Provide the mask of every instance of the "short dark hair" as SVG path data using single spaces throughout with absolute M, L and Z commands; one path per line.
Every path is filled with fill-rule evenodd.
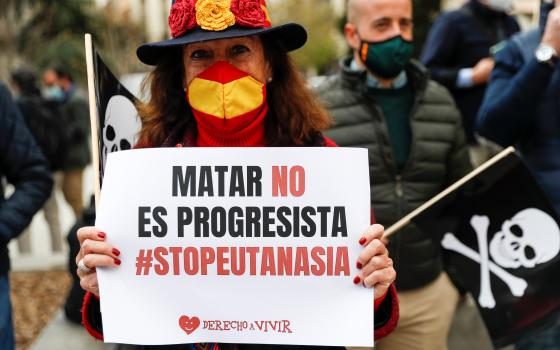
M 75 81 L 74 80 L 72 74 L 61 66 L 57 66 L 51 69 L 56 73 L 56 74 L 59 79 L 67 79 L 71 82 Z
M 23 94 L 36 94 L 40 92 L 37 86 L 37 76 L 34 70 L 30 68 L 24 67 L 20 67 L 11 73 L 11 79 L 14 84 L 20 89 Z

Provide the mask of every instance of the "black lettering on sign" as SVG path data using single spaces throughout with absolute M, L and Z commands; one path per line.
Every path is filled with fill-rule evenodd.
M 146 230 L 146 225 L 150 225 L 150 219 L 146 217 L 146 213 L 147 214 L 151 212 L 151 208 L 149 207 L 139 207 L 138 214 L 138 231 L 139 237 L 144 238 L 152 237 L 150 232 Z
M 183 167 L 179 166 L 173 166 L 172 171 L 172 182 L 173 186 L 172 193 L 173 197 L 179 196 L 180 191 L 180 196 L 184 197 L 188 195 L 189 189 L 190 186 L 190 196 L 193 197 L 195 196 L 196 182 L 195 178 L 196 172 L 196 166 L 186 166 L 183 174 Z
M 167 224 L 163 218 L 167 213 L 166 208 L 157 206 L 152 211 L 151 207 L 139 207 L 138 216 L 138 231 L 139 237 L 144 238 L 148 238 L 152 236 L 152 234 L 157 237 L 161 238 L 166 236 L 168 228 L 167 229 Z M 151 230 L 146 228 L 151 224 L 150 213 L 157 225 L 151 226 Z

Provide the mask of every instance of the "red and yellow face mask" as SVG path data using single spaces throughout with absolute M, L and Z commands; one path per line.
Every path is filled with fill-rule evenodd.
M 261 124 L 267 112 L 266 93 L 266 86 L 245 72 L 224 61 L 218 61 L 191 81 L 187 90 L 187 98 L 199 127 L 215 132 L 224 134 L 221 136 L 241 131 L 252 126 L 257 123 Z

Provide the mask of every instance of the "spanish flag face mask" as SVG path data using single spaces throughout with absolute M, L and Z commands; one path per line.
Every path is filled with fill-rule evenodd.
M 199 136 L 205 138 L 209 137 L 217 142 L 221 146 L 262 146 L 265 144 L 248 144 L 252 143 L 264 143 L 264 119 L 268 110 L 266 99 L 266 85 L 232 65 L 224 61 L 218 61 L 191 81 L 187 90 L 187 100 L 191 107 L 198 126 Z

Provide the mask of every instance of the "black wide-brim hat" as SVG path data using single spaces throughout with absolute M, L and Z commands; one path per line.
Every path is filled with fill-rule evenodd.
M 185 32 L 170 39 L 141 45 L 137 50 L 137 57 L 144 63 L 148 65 L 157 65 L 160 59 L 168 53 L 178 48 L 191 43 L 256 35 L 264 36 L 266 40 L 276 40 L 288 53 L 301 47 L 307 42 L 307 33 L 304 27 L 295 23 L 290 23 L 277 26 L 270 26 L 265 0 L 180 0 L 173 1 L 174 5 L 171 10 L 169 21 L 173 36 L 174 31 Z M 236 5 L 235 23 L 222 30 L 211 30 L 203 29 L 196 18 L 196 24 L 192 17 L 189 21 L 184 19 L 185 16 L 196 16 L 195 7 L 198 1 L 209 6 L 216 6 L 226 4 L 231 4 L 231 11 Z M 255 21 L 249 16 L 256 12 L 246 13 L 242 12 L 251 6 L 259 3 L 267 19 L 260 21 Z M 249 27 L 246 23 L 248 19 L 251 23 Z M 179 24 L 174 19 L 178 16 Z M 222 12 L 230 10 L 221 8 Z M 230 11 L 227 15 L 234 15 Z M 211 16 L 208 21 L 214 20 Z M 185 31 L 185 26 L 190 27 Z M 238 9 L 244 5 L 244 9 Z M 183 11 L 178 15 L 177 11 Z

